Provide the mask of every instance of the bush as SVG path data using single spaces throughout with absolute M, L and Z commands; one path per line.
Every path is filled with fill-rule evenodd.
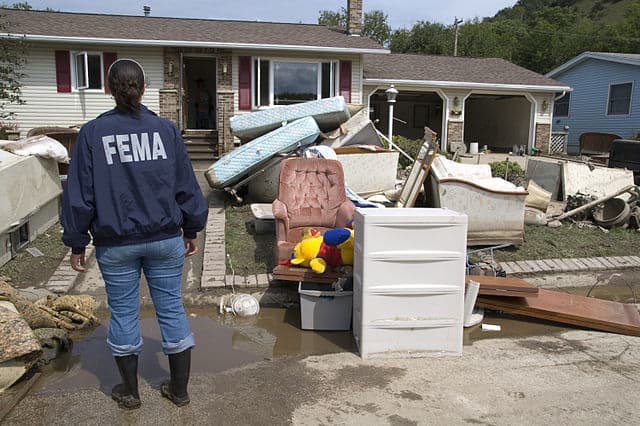
M 517 185 L 521 185 L 523 180 L 524 180 L 525 172 L 522 168 L 517 162 L 507 161 L 502 161 L 500 162 L 496 162 L 490 163 L 491 171 L 493 177 L 499 177 L 504 179 Z
M 412 158 L 416 158 L 418 154 L 420 148 L 423 142 L 421 139 L 411 139 L 401 136 L 397 135 L 393 137 L 393 142 Z M 403 169 L 412 164 L 412 162 L 404 156 L 400 154 L 399 161 L 399 167 Z

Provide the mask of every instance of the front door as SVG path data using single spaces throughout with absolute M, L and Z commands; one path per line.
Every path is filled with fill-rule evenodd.
M 216 62 L 215 58 L 203 57 L 183 57 L 183 64 L 182 89 L 182 117 L 183 129 L 197 129 L 216 130 Z

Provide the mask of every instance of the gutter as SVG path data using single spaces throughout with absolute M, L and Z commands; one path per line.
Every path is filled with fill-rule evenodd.
M 51 36 L 45 35 L 1 33 L 0 38 L 21 39 L 29 41 L 98 44 L 121 45 L 136 45 L 170 47 L 196 47 L 238 49 L 273 50 L 298 51 L 302 50 L 313 52 L 338 53 L 381 54 L 389 54 L 390 50 L 384 49 L 345 48 L 339 47 L 295 45 L 264 44 L 222 42 L 187 41 L 173 40 L 155 40 L 89 37 L 61 36 Z
M 484 83 L 467 82 L 445 81 L 419 80 L 382 79 L 370 79 L 364 78 L 363 85 L 388 85 L 392 84 L 409 86 L 430 87 L 440 87 L 452 89 L 488 89 L 511 90 L 525 90 L 533 92 L 559 92 L 572 90 L 569 86 L 554 86 L 532 85 L 508 84 Z

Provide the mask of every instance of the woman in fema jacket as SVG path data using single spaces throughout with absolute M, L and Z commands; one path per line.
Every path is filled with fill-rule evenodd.
M 141 102 L 145 87 L 144 70 L 135 60 L 119 59 L 111 66 L 108 73 L 108 84 L 116 103 L 115 108 L 102 114 L 82 127 L 73 151 L 62 208 L 63 242 L 72 249 L 71 265 L 76 271 L 86 272 L 84 252 L 91 239 L 96 247 L 96 257 L 105 282 L 111 316 L 107 341 L 123 381 L 112 389 L 112 397 L 121 408 L 134 409 L 140 406 L 137 377 L 138 357 L 143 345 L 139 322 L 139 295 L 140 273 L 144 272 L 155 308 L 162 336 L 162 349 L 169 359 L 170 379 L 161 386 L 161 394 L 179 406 L 189 404 L 187 389 L 190 369 L 191 349 L 195 344 L 181 299 L 181 278 L 185 256 L 191 256 L 197 252 L 196 234 L 204 228 L 207 219 L 208 205 L 196 180 L 184 143 L 176 126 L 147 109 Z

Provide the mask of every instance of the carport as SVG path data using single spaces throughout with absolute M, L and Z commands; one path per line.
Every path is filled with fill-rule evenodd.
M 464 141 L 468 148 L 470 143 L 477 142 L 479 147 L 487 146 L 491 151 L 500 152 L 506 152 L 513 151 L 515 146 L 519 147 L 524 146 L 525 153 L 530 147 L 532 139 L 534 112 L 534 104 L 523 95 L 475 94 L 471 94 L 465 100 L 464 115 L 464 131 L 463 135 Z
M 413 139 L 421 139 L 424 135 L 424 128 L 428 127 L 439 135 L 442 135 L 443 117 L 443 101 L 438 93 L 430 91 L 401 91 L 398 96 L 394 108 L 393 115 L 394 119 L 393 130 L 394 135 L 399 135 Z M 389 112 L 389 107 L 385 90 L 377 90 L 370 98 L 371 119 L 375 124 L 379 131 L 386 135 L 388 134 Z

